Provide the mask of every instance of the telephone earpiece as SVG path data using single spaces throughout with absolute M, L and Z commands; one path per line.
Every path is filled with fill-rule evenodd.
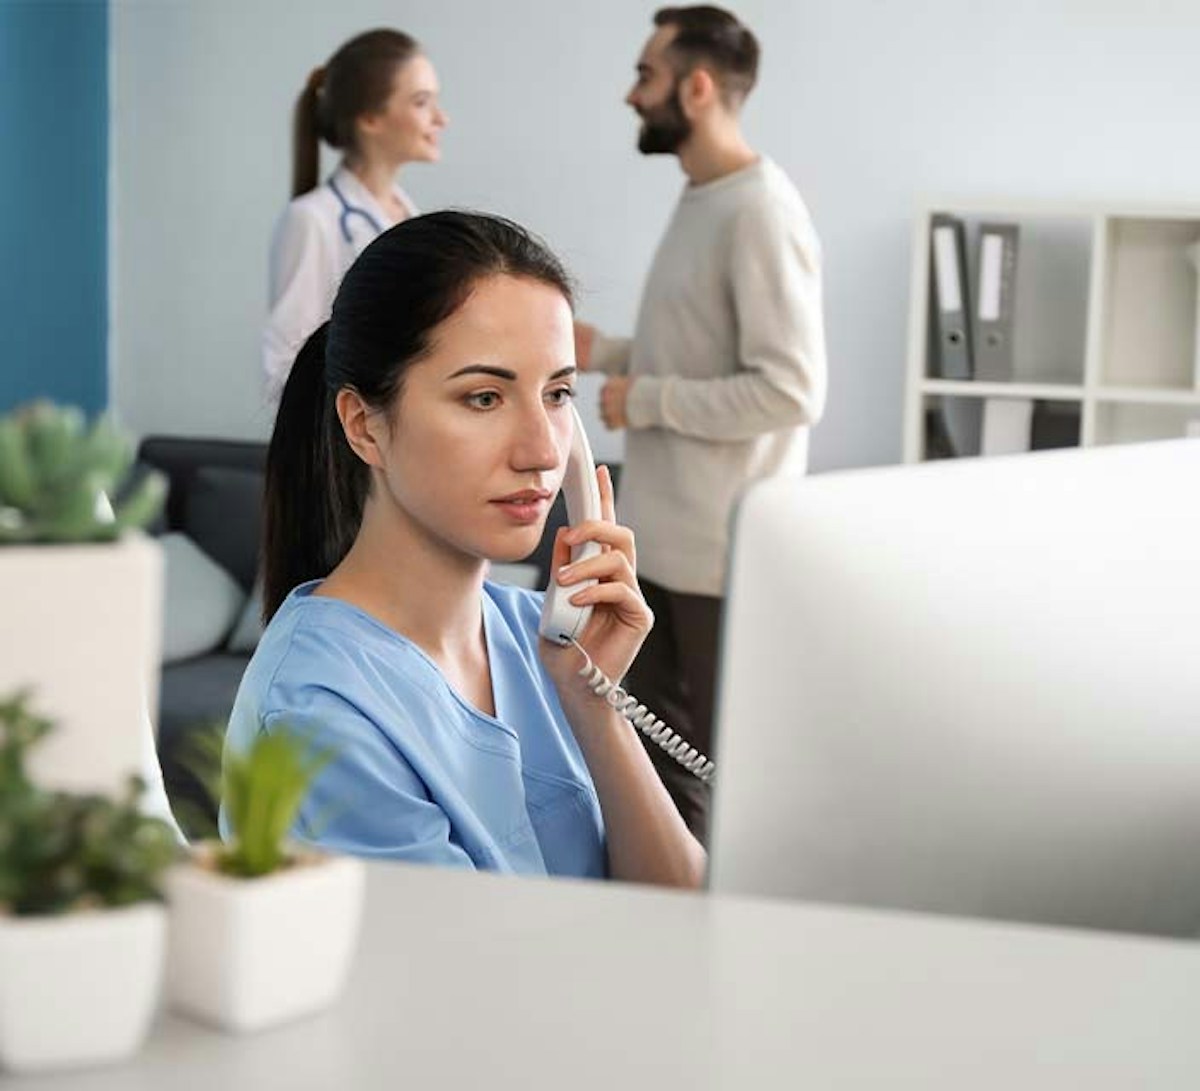
M 574 429 L 571 450 L 562 486 L 569 526 L 601 517 L 601 505 L 595 467 L 589 443 L 577 410 L 572 406 Z M 568 645 L 582 633 L 591 615 L 591 606 L 578 607 L 569 602 L 569 596 L 596 582 L 586 581 L 560 589 L 552 571 L 546 594 L 538 632 L 545 638 L 561 645 Z M 595 542 L 586 542 L 571 549 L 571 563 L 600 554 L 601 546 Z

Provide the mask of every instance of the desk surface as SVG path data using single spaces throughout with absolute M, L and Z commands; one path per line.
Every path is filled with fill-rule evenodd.
M 521 879 L 372 864 L 362 942 L 346 995 L 325 1014 L 257 1035 L 230 1037 L 172 1015 L 163 1015 L 143 1053 L 125 1066 L 66 1075 L 0 1080 L 7 1091 L 183 1089 L 555 1088 L 768 1088 L 1072 1089 L 1200 1088 L 1200 944 L 822 907 L 728 896 L 679 894 L 608 884 Z

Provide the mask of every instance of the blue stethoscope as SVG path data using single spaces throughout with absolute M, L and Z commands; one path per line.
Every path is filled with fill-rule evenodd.
M 369 224 L 374 233 L 373 237 L 377 237 L 383 231 L 383 227 L 371 213 L 360 207 L 350 204 L 337 185 L 334 179 L 330 177 L 328 184 L 340 203 L 342 209 L 339 219 L 339 226 L 346 243 L 352 245 L 353 241 L 349 221 L 352 216 L 359 216 Z

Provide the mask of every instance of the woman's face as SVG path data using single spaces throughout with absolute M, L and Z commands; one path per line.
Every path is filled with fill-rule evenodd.
M 572 312 L 558 289 L 528 278 L 499 275 L 480 281 L 461 308 L 435 330 L 430 354 L 408 368 L 390 420 L 380 411 L 371 427 L 382 458 L 387 491 L 401 519 L 425 539 L 469 558 L 516 561 L 528 556 L 538 544 L 549 509 L 561 483 L 573 433 L 571 405 L 576 380 Z
M 360 141 L 363 147 L 372 149 L 397 166 L 412 161 L 435 162 L 440 158 L 439 133 L 446 126 L 448 119 L 439 106 L 439 86 L 433 66 L 424 55 L 419 54 L 398 67 L 393 77 L 391 92 L 381 111 L 361 116 L 358 123 Z

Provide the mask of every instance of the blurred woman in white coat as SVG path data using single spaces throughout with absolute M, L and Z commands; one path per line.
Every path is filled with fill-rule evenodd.
M 383 231 L 418 212 L 396 180 L 399 170 L 409 162 L 435 162 L 439 157 L 439 134 L 448 121 L 439 104 L 439 87 L 433 66 L 414 39 L 398 30 L 380 29 L 364 33 L 343 44 L 324 66 L 313 70 L 295 108 L 293 198 L 275 228 L 270 257 L 269 316 L 262 341 L 267 403 L 275 407 L 295 357 L 308 336 L 327 319 L 342 276 L 362 250 Z M 338 167 L 322 184 L 319 179 L 319 145 L 321 140 L 344 154 Z

